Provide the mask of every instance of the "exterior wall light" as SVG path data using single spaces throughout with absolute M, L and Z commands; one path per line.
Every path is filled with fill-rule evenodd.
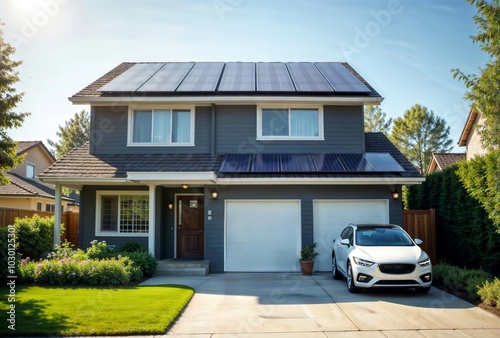
M 170 201 L 168 203 L 168 209 L 171 210 L 173 209 L 173 203 L 174 202 Z
M 394 189 L 393 193 L 392 191 L 392 196 L 394 200 L 397 200 L 399 197 L 399 193 L 397 189 Z
M 182 187 L 184 189 L 188 189 L 189 187 L 189 185 L 187 184 L 183 184 Z
M 211 195 L 213 199 L 217 199 L 218 197 L 218 192 L 214 189 L 211 193 Z

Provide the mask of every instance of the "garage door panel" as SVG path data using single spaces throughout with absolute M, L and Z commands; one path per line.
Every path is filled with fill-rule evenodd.
M 313 204 L 314 224 L 314 239 L 318 246 L 319 255 L 316 260 L 315 271 L 331 271 L 331 253 L 333 241 L 349 223 L 359 224 L 360 223 L 389 223 L 389 215 L 388 200 L 315 200 Z
M 225 271 L 253 271 L 257 272 L 278 271 L 298 271 L 298 257 L 300 249 L 301 236 L 300 225 L 300 200 L 269 200 L 251 201 L 229 200 L 226 204 L 226 250 Z

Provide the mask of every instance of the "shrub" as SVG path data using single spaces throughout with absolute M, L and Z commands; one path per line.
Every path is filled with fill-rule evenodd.
M 146 251 L 139 243 L 131 241 L 127 241 L 129 242 L 124 243 L 122 247 L 121 248 L 121 252 L 125 252 L 129 253 L 134 252 L 139 252 Z
M 110 258 L 114 256 L 116 256 L 116 254 L 112 248 L 108 246 L 106 242 L 104 241 L 100 242 L 96 240 L 92 240 L 94 241 L 91 241 L 91 247 L 87 248 L 85 253 L 86 253 L 87 258 L 92 259 L 101 259 Z
M 443 283 L 449 288 L 456 289 L 460 291 L 466 291 L 471 299 L 479 299 L 478 290 L 485 282 L 492 280 L 493 276 L 484 270 L 465 269 L 446 264 L 447 263 L 438 263 L 433 268 L 433 279 L 434 283 Z
M 141 270 L 144 276 L 151 277 L 155 275 L 158 264 L 158 261 L 150 253 L 145 251 L 139 252 L 124 252 L 123 255 L 129 257 Z
M 138 272 L 131 267 L 127 267 L 128 262 L 125 260 L 112 259 L 94 260 L 80 260 L 72 258 L 65 258 L 60 260 L 53 260 L 49 259 L 38 261 L 31 261 L 26 259 L 21 262 L 19 267 L 21 279 L 28 282 L 55 284 L 63 285 L 68 284 L 112 285 L 124 284 L 130 281 L 129 270 L 136 274 Z
M 133 260 L 128 257 L 122 257 L 119 255 L 118 257 L 120 260 L 124 265 L 125 269 L 127 272 L 131 281 L 140 279 L 143 275 L 143 272 L 139 265 L 136 264 Z
M 496 278 L 492 281 L 487 281 L 479 288 L 478 293 L 482 301 L 486 304 L 500 308 L 500 279 Z
M 42 258 L 43 255 L 52 249 L 53 243 L 54 217 L 41 217 L 37 215 L 32 216 L 34 217 L 16 218 L 14 224 L 16 231 L 16 251 L 23 257 L 30 257 L 34 259 Z M 61 226 L 61 235 L 64 231 L 63 225 Z

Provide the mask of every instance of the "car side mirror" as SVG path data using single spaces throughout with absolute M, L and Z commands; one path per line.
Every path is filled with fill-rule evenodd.
M 339 242 L 343 245 L 347 245 L 349 246 L 350 244 L 349 239 L 343 239 Z
M 421 239 L 417 238 L 414 239 L 416 240 L 414 240 L 417 245 L 421 245 L 423 242 Z

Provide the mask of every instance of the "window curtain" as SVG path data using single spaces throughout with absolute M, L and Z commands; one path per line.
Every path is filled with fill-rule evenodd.
M 164 111 L 154 110 L 153 137 L 153 143 L 170 143 L 171 123 L 171 115 L 170 111 Z
M 319 134 L 319 129 L 318 112 L 317 110 L 295 109 L 290 109 L 290 125 L 291 131 L 290 136 L 307 136 L 305 137 L 318 136 Z
M 289 136 L 289 130 L 288 109 L 262 109 L 262 136 Z
M 191 112 L 188 110 L 174 110 L 172 113 L 172 143 L 190 143 L 191 125 Z
M 152 120 L 152 111 L 136 111 L 134 114 L 133 138 L 133 142 L 151 142 Z

